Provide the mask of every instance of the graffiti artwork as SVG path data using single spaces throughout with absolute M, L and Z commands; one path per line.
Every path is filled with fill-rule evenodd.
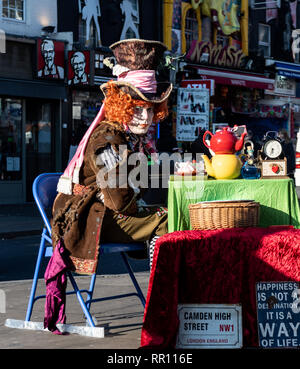
M 200 63 L 201 57 L 204 53 L 208 54 L 208 64 L 227 67 L 231 67 L 238 68 L 241 66 L 242 62 L 245 57 L 241 49 L 237 49 L 233 46 L 223 47 L 220 45 L 215 45 L 210 42 L 206 42 L 202 41 L 198 42 L 199 41 L 193 41 L 190 49 L 186 57 L 189 60 L 196 63 Z

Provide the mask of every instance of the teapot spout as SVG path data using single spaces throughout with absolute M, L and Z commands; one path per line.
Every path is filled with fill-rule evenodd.
M 215 173 L 213 168 L 212 165 L 211 161 L 208 157 L 207 155 L 202 155 L 202 157 L 204 161 L 206 170 L 208 175 L 212 177 L 215 177 Z
M 247 135 L 247 132 L 246 132 L 242 133 L 242 134 L 240 138 L 235 144 L 235 152 L 242 150 L 244 143 L 245 136 Z

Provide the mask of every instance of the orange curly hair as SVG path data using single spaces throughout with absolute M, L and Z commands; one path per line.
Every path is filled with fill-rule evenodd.
M 168 116 L 168 111 L 167 100 L 160 104 L 156 104 L 134 99 L 128 94 L 119 89 L 114 83 L 108 82 L 108 86 L 106 90 L 105 103 L 105 115 L 108 120 L 113 121 L 119 122 L 124 124 L 128 124 L 132 119 L 134 112 L 134 107 L 139 106 L 154 107 L 154 113 L 153 122 L 158 123 L 156 122 L 160 121 L 164 119 Z

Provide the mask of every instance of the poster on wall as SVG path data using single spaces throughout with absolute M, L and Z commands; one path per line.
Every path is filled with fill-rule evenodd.
M 90 51 L 68 51 L 68 85 L 85 85 L 89 84 L 90 78 Z
M 178 88 L 177 105 L 177 112 L 176 133 L 176 137 L 177 141 L 193 141 L 197 138 L 199 133 L 199 129 L 209 129 L 209 89 Z
M 45 38 L 43 39 L 41 38 L 37 40 L 37 75 L 39 78 L 52 79 L 57 79 L 59 80 L 64 79 L 64 42 L 51 40 L 52 39 Z

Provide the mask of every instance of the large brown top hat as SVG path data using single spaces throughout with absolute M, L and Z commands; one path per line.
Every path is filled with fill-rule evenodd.
M 113 68 L 113 74 L 118 76 L 118 80 L 112 82 L 119 88 L 126 93 L 130 94 L 135 99 L 141 99 L 148 102 L 156 103 L 160 103 L 166 100 L 169 96 L 172 90 L 172 84 L 165 82 L 157 82 L 155 76 L 158 66 L 163 58 L 164 53 L 167 49 L 165 45 L 158 41 L 138 39 L 126 39 L 115 43 L 110 46 L 117 63 Z M 106 83 L 100 86 L 100 87 L 105 96 L 108 84 Z

